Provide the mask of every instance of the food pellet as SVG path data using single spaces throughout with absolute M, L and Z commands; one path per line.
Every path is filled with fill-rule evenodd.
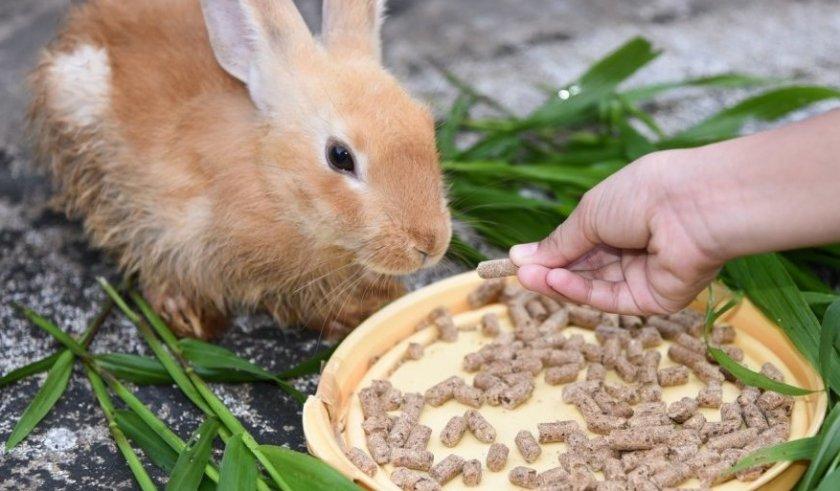
M 429 427 L 421 424 L 415 424 L 405 442 L 405 448 L 420 450 L 426 450 L 433 430 Z
M 377 416 L 381 416 L 385 413 L 378 395 L 373 388 L 367 387 L 360 390 L 358 395 L 364 418 L 366 419 Z
M 658 381 L 660 386 L 665 387 L 669 387 L 686 384 L 689 379 L 689 370 L 684 366 L 678 365 L 660 369 L 658 372 Z
M 696 399 L 701 407 L 712 408 L 717 408 L 721 407 L 723 394 L 720 382 L 714 381 L 701 388 Z
M 656 347 L 662 344 L 662 339 L 661 335 L 658 330 L 654 327 L 645 327 L 640 330 L 637 339 L 639 339 L 642 343 L 645 348 L 649 348 Z
M 570 324 L 581 327 L 593 329 L 599 325 L 602 317 L 601 312 L 585 306 L 572 305 L 567 305 Z
M 391 462 L 396 467 L 404 467 L 410 469 L 424 471 L 428 471 L 431 467 L 434 457 L 432 453 L 426 450 L 419 450 L 403 448 L 392 448 L 391 453 Z
M 609 369 L 614 369 L 618 360 L 621 350 L 621 343 L 619 337 L 609 337 L 604 341 L 603 345 L 602 364 Z
M 453 392 L 454 398 L 460 403 L 471 407 L 478 408 L 483 404 L 484 400 L 483 390 L 464 384 L 456 386 Z
M 700 412 L 696 412 L 694 415 L 684 422 L 682 424 L 683 428 L 691 429 L 697 431 L 698 431 L 706 424 L 706 419 L 704 415 Z
M 503 469 L 506 465 L 509 453 L 509 450 L 507 446 L 501 443 L 494 443 L 489 446 L 486 458 L 486 465 L 490 471 L 497 472 Z
M 518 466 L 510 470 L 508 476 L 509 482 L 517 486 L 530 489 L 536 488 L 538 485 L 538 475 L 536 470 L 532 468 L 522 466 Z
M 495 302 L 498 301 L 503 289 L 505 285 L 505 281 L 501 277 L 483 282 L 481 285 L 468 295 L 468 303 L 473 310 Z
M 590 363 L 587 368 L 586 379 L 588 381 L 601 381 L 605 380 L 606 374 L 606 368 L 602 364 L 598 363 Z
M 492 443 L 496 437 L 496 429 L 477 411 L 472 409 L 465 412 L 464 417 L 467 423 L 467 427 L 474 436 L 480 441 L 484 443 Z
M 541 453 L 541 448 L 540 446 L 532 434 L 526 430 L 520 430 L 515 437 L 515 443 L 521 455 L 522 455 L 526 462 L 531 463 L 537 460 L 537 459 Z
M 421 413 L 425 405 L 425 400 L 424 396 L 418 393 L 407 393 L 403 395 L 402 415 L 414 422 L 418 422 Z
M 644 322 L 642 318 L 638 316 L 632 315 L 619 315 L 619 322 L 620 326 L 628 329 L 641 328 Z
M 537 478 L 539 488 L 550 488 L 553 486 L 557 486 L 568 483 L 571 476 L 566 470 L 559 466 L 547 470 L 539 474 Z
M 386 440 L 385 434 L 380 432 L 376 432 L 367 435 L 367 446 L 371 456 L 376 463 L 381 465 L 387 463 L 390 459 L 391 449 Z
M 570 420 L 545 423 L 539 423 L 538 426 L 539 443 L 550 443 L 565 442 L 568 436 L 573 432 L 577 432 L 582 431 L 577 421 Z
M 766 412 L 777 408 L 789 400 L 783 395 L 773 391 L 765 391 L 757 398 L 756 403 L 761 410 Z
M 380 432 L 389 433 L 393 425 L 393 420 L 385 414 L 368 418 L 363 422 L 362 427 L 366 435 L 375 432 Z
M 404 359 L 409 360 L 418 360 L 422 358 L 424 354 L 424 347 L 421 343 L 412 342 L 407 346 L 406 351 L 404 355 Z
M 661 487 L 669 487 L 677 485 L 684 481 L 691 476 L 692 472 L 691 468 L 686 464 L 677 462 L 662 470 L 652 476 L 651 480 Z
M 462 470 L 465 462 L 463 458 L 455 454 L 451 454 L 430 468 L 430 474 L 434 480 L 442 485 L 450 481 L 459 474 Z
M 641 340 L 637 339 L 630 339 L 627 343 L 625 349 L 625 353 L 628 360 L 635 364 L 640 364 L 643 358 L 644 354 L 644 347 Z
M 454 323 L 453 318 L 447 313 L 434 319 L 433 324 L 436 328 L 438 333 L 438 339 L 445 342 L 455 342 L 458 338 L 458 330 Z
M 579 364 L 571 363 L 565 365 L 550 367 L 545 372 L 545 382 L 550 385 L 557 385 L 565 383 L 573 382 L 577 379 L 580 368 Z
M 647 427 L 642 431 L 635 429 L 617 429 L 612 431 L 607 438 L 610 448 L 621 451 L 648 450 L 666 442 L 671 436 L 674 430 L 672 426 L 667 425 Z
M 414 491 L 440 491 L 441 487 L 439 483 L 431 479 L 424 478 L 422 479 L 414 485 Z
M 493 260 L 480 262 L 476 267 L 476 271 L 481 278 L 486 279 L 490 279 L 501 278 L 509 276 L 514 276 L 517 274 L 518 268 L 513 262 L 508 259 L 499 259 L 497 260 Z
M 716 344 L 726 344 L 734 342 L 736 334 L 733 328 L 729 325 L 714 325 L 710 337 L 711 341 Z
M 602 361 L 603 351 L 602 347 L 596 344 L 590 343 L 585 343 L 581 348 L 581 352 L 587 362 L 594 363 L 600 363 Z
M 566 308 L 561 308 L 553 312 L 540 324 L 539 329 L 541 332 L 548 333 L 556 331 L 567 326 L 569 322 L 569 312 Z
M 363 472 L 369 476 L 373 477 L 378 469 L 376 462 L 366 453 L 363 450 L 356 447 L 352 447 L 345 449 L 345 454 L 352 463 Z
M 696 400 L 692 398 L 684 397 L 678 401 L 673 402 L 668 408 L 667 413 L 671 419 L 678 423 L 682 423 L 686 421 L 694 415 L 698 408 L 698 404 Z
M 400 408 L 402 404 L 403 398 L 402 393 L 398 389 L 391 387 L 384 392 L 380 397 L 380 400 L 383 410 L 388 411 L 392 411 Z
M 512 365 L 515 372 L 529 372 L 531 376 L 535 376 L 541 372 L 543 367 L 543 364 L 540 358 L 536 357 L 524 357 L 522 358 L 518 358 L 513 361 Z
M 702 355 L 706 354 L 706 347 L 703 341 L 697 338 L 696 338 L 685 332 L 680 332 L 674 337 L 673 341 L 678 344 L 690 350 Z
M 454 389 L 459 386 L 464 384 L 463 380 L 460 377 L 452 376 L 437 384 L 428 389 L 425 393 L 425 401 L 434 406 L 439 406 L 450 400 L 454 397 Z
M 488 313 L 483 315 L 480 322 L 480 330 L 483 335 L 493 337 L 497 336 L 499 334 L 501 327 L 500 329 L 499 316 L 495 313 Z
M 419 472 L 403 467 L 398 467 L 391 473 L 390 478 L 393 483 L 405 491 L 412 491 L 415 489 L 415 485 L 423 480 L 424 476 Z
M 625 382 L 631 382 L 635 381 L 638 375 L 638 368 L 633 364 L 623 355 L 619 355 L 615 362 L 614 369 Z
M 749 403 L 742 406 L 742 416 L 747 427 L 754 428 L 761 430 L 768 428 L 768 424 L 762 411 L 755 403 Z
M 532 394 L 535 387 L 533 381 L 527 380 L 516 384 L 503 390 L 500 397 L 501 405 L 507 409 L 514 409 L 526 401 Z
M 462 469 L 462 477 L 463 483 L 467 486 L 477 486 L 480 484 L 482 476 L 482 469 L 481 462 L 476 459 L 471 459 L 464 462 Z
M 537 297 L 525 303 L 525 307 L 531 317 L 532 318 L 539 322 L 543 321 L 547 318 L 549 314 L 544 305 Z
M 567 349 L 558 350 L 551 350 L 546 362 L 546 366 L 558 366 L 573 363 L 582 365 L 584 362 L 584 358 L 580 351 L 576 351 Z
M 396 419 L 392 428 L 388 435 L 388 443 L 393 447 L 403 447 L 414 425 L 413 421 L 405 415 L 403 414 Z
M 746 445 L 755 439 L 758 434 L 758 430 L 755 428 L 747 428 L 738 431 L 710 438 L 707 443 L 707 447 L 712 450 L 721 450 L 733 448 L 740 448 Z
M 465 432 L 467 427 L 465 419 L 461 416 L 453 416 L 447 423 L 441 432 L 440 439 L 443 444 L 448 447 L 454 447 L 460 442 Z
M 662 337 L 668 339 L 673 339 L 680 333 L 684 332 L 685 328 L 680 324 L 664 318 L 660 316 L 649 316 L 646 321 L 647 325 L 654 327 L 657 329 Z

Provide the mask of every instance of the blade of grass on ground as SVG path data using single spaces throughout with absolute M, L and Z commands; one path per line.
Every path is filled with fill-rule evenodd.
M 94 393 L 106 418 L 110 432 L 118 448 L 123 455 L 138 484 L 143 491 L 152 491 L 157 489 L 149 476 L 143 467 L 138 457 L 129 443 L 125 435 L 115 420 L 115 410 L 103 381 L 90 367 L 86 366 L 85 371 Z
M 32 375 L 44 372 L 49 370 L 61 355 L 61 351 L 59 351 L 14 370 L 0 378 L 0 387 L 10 384 Z M 81 339 L 81 345 L 88 347 L 98 331 L 112 310 L 113 302 L 107 298 L 99 312 L 89 324 Z M 26 308 L 18 307 L 25 315 Z
M 284 475 L 292 489 L 299 491 L 314 489 L 336 491 L 359 491 L 359 487 L 336 470 L 322 461 L 309 455 L 293 451 L 283 447 L 268 445 L 261 445 L 260 449 L 273 465 L 284 470 Z
M 658 83 L 627 90 L 621 93 L 622 97 L 632 103 L 644 102 L 664 93 L 668 91 L 690 87 L 723 88 L 742 88 L 770 84 L 778 80 L 736 73 L 727 73 L 712 76 L 693 78 L 679 81 Z
M 827 417 L 819 434 L 820 440 L 819 445 L 814 452 L 809 466 L 802 478 L 797 485 L 797 490 L 804 491 L 813 489 L 835 457 L 840 451 L 840 404 L 836 404 Z
M 220 469 L 220 479 L 218 485 L 218 491 L 250 491 L 256 488 L 257 464 L 252 454 L 245 446 L 241 433 L 233 436 L 228 442 L 226 446 Z
M 167 491 L 190 491 L 197 490 L 204 474 L 204 469 L 207 465 L 211 454 L 213 441 L 218 433 L 220 426 L 220 422 L 213 417 L 204 421 L 192 435 L 188 441 L 186 446 L 180 453 L 166 486 Z

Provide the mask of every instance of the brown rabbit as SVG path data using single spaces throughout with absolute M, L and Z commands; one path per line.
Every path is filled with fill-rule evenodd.
M 434 139 L 434 122 L 427 108 L 415 101 L 381 65 L 379 36 L 384 0 L 324 0 L 322 38 L 314 40 L 292 0 L 92 0 L 73 9 L 64 29 L 45 51 L 32 79 L 31 123 L 37 147 L 54 179 L 58 203 L 69 216 L 81 218 L 93 243 L 113 254 L 126 274 L 137 274 L 145 295 L 180 334 L 205 338 L 220 334 L 232 309 L 265 306 L 282 323 L 301 323 L 314 328 L 350 328 L 403 290 L 396 276 L 436 263 L 448 247 L 451 229 Z

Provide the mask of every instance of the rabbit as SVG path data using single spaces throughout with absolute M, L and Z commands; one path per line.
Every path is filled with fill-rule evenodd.
M 383 305 L 405 292 L 400 277 L 439 262 L 451 239 L 451 222 L 435 141 L 434 120 L 428 107 L 414 99 L 382 65 L 380 32 L 385 0 L 324 0 L 322 33 L 314 38 L 292 0 L 91 0 L 72 9 L 59 35 L 44 49 L 31 77 L 30 128 L 40 167 L 51 174 L 56 192 L 52 202 L 72 219 L 80 219 L 92 244 L 111 254 L 124 274 L 136 276 L 141 292 L 178 335 L 208 339 L 220 336 L 234 312 L 265 308 L 282 324 L 302 325 L 341 336 Z

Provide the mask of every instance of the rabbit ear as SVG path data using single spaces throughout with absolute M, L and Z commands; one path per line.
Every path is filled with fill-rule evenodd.
M 269 104 L 265 88 L 283 81 L 275 79 L 285 73 L 289 77 L 289 70 L 277 70 L 277 66 L 291 65 L 315 47 L 314 39 L 292 0 L 201 0 L 201 5 L 212 49 L 221 67 L 231 75 L 247 85 L 253 102 L 262 110 Z
M 385 10 L 385 0 L 324 0 L 323 5 L 322 39 L 327 48 L 332 52 L 353 53 L 362 54 L 380 61 L 381 55 L 381 45 L 380 32 Z

